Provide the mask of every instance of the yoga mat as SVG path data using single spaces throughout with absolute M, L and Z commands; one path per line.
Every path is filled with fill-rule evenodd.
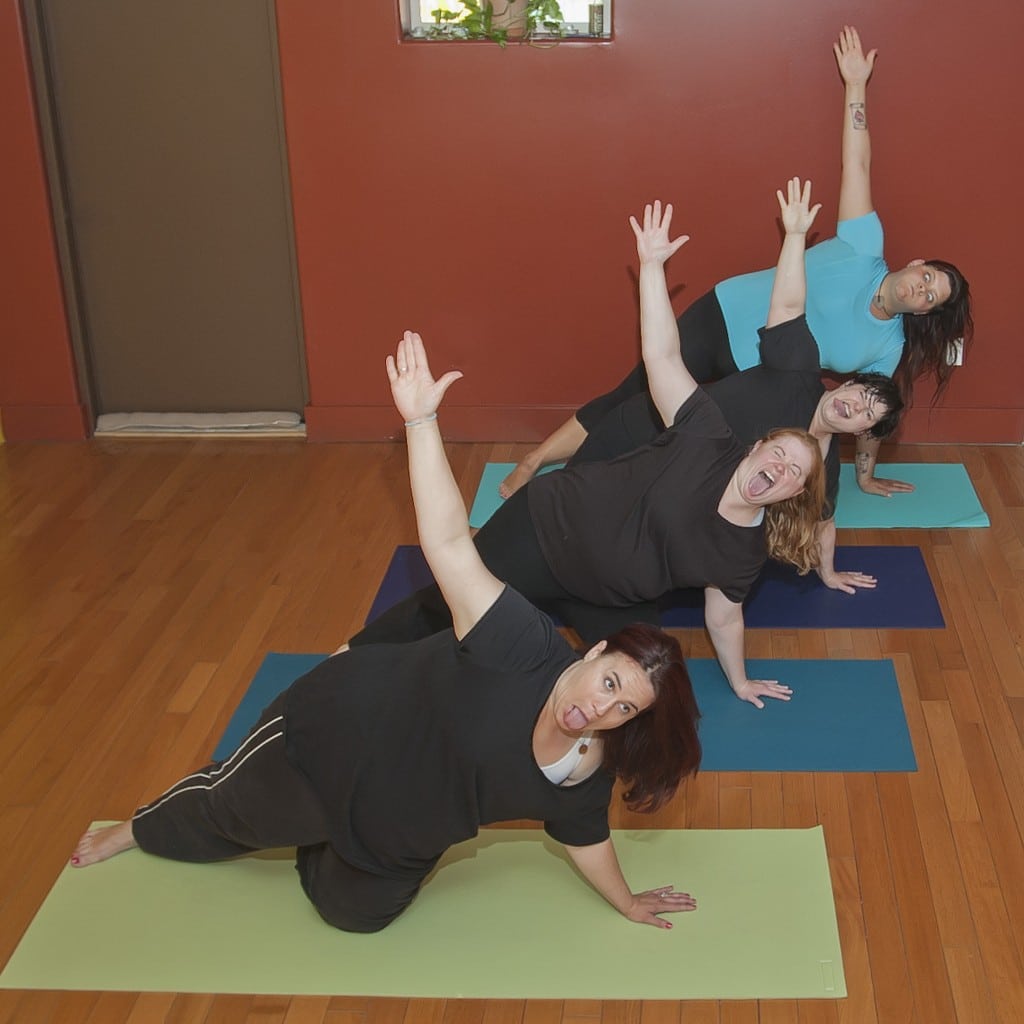
M 480 527 L 491 517 L 503 500 L 498 493 L 498 487 L 503 479 L 515 468 L 516 463 L 486 463 L 469 516 L 470 527 Z M 563 468 L 564 462 L 544 467 L 537 475 L 542 475 Z
M 802 577 L 792 568 L 769 560 L 744 607 L 745 622 L 748 628 L 943 628 L 944 618 L 919 548 L 910 546 L 838 546 L 835 555 L 836 569 L 866 572 L 880 581 L 874 590 L 860 590 L 854 596 L 826 588 L 814 572 Z M 367 616 L 368 623 L 413 592 L 434 582 L 418 546 L 398 546 Z M 668 628 L 703 627 L 703 592 L 696 589 L 676 591 L 661 601 L 662 625 Z
M 327 657 L 322 654 L 284 654 L 271 652 L 267 654 L 231 719 L 213 753 L 212 760 L 225 760 L 237 747 L 257 720 L 261 711 L 289 685 Z
M 988 527 L 989 520 L 981 505 L 963 464 L 890 463 L 876 467 L 877 475 L 915 484 L 915 493 L 895 495 L 888 499 L 863 493 L 856 484 L 854 466 L 847 463 L 840 467 L 840 493 L 835 517 L 837 528 L 898 528 Z M 488 463 L 485 467 L 470 514 L 470 526 L 481 527 L 501 503 L 497 488 L 501 481 L 514 467 L 515 463 Z M 561 465 L 547 467 L 541 472 L 550 472 Z
M 558 846 L 535 830 L 489 830 L 451 850 L 410 909 L 386 930 L 372 935 L 342 934 L 322 922 L 303 894 L 290 858 L 257 856 L 219 864 L 179 864 L 132 851 L 86 869 L 65 868 L 0 977 L 4 988 L 496 998 L 672 999 L 841 998 L 846 991 L 823 832 L 820 827 L 806 830 L 632 831 L 614 834 L 625 874 L 638 889 L 673 883 L 697 896 L 699 910 L 672 916 L 672 931 L 634 924 L 615 912 L 575 874 Z
M 961 463 L 945 464 L 895 463 L 876 466 L 876 475 L 915 484 L 916 490 L 911 493 L 898 493 L 889 498 L 866 494 L 857 486 L 854 465 L 846 463 L 840 467 L 840 494 L 835 517 L 836 527 L 843 528 L 940 528 L 987 527 L 991 524 L 977 496 L 965 467 Z
M 916 763 L 894 670 L 889 660 L 748 660 L 751 678 L 780 680 L 795 690 L 791 701 L 767 700 L 763 710 L 736 699 L 714 659 L 690 659 L 687 663 L 702 716 L 700 730 L 703 749 L 703 771 L 915 771 Z M 266 705 L 324 655 L 268 654 L 216 749 L 215 760 L 227 757 L 251 728 Z

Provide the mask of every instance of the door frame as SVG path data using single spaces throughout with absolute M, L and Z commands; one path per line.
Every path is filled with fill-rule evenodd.
M 50 57 L 44 0 L 19 0 L 36 102 L 36 110 L 67 322 L 81 403 L 86 413 L 89 436 L 94 436 L 96 424 L 96 391 L 88 344 L 88 326 L 80 280 L 73 228 L 66 187 L 67 173 L 60 146 L 59 123 Z M 302 392 L 304 407 L 309 405 L 309 385 L 292 201 L 292 189 L 280 70 L 281 66 L 275 0 L 262 0 L 267 20 L 272 61 L 278 73 L 273 76 L 273 85 L 288 244 L 288 262 Z

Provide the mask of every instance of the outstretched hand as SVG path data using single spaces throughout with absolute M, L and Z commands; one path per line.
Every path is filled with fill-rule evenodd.
M 800 177 L 792 177 L 787 184 L 787 195 L 784 196 L 780 189 L 776 193 L 780 208 L 781 218 L 786 233 L 806 235 L 821 208 L 820 202 L 810 207 L 811 183 L 808 179 L 801 185 Z
M 642 227 L 632 215 L 629 221 L 637 241 L 637 251 L 641 264 L 650 263 L 664 263 L 689 240 L 689 236 L 683 235 L 673 241 L 669 241 L 669 231 L 673 210 L 672 204 L 666 204 L 663 212 L 660 200 L 656 200 L 653 204 L 647 204 L 644 210 Z
M 449 371 L 436 381 L 432 377 L 425 350 L 420 335 L 407 330 L 398 345 L 396 355 L 386 357 L 386 367 L 396 408 L 407 422 L 423 419 L 435 414 L 448 387 L 464 375 L 459 371 Z
M 633 902 L 626 914 L 627 918 L 636 923 L 642 923 L 670 930 L 671 923 L 662 919 L 658 914 L 691 911 L 696 909 L 696 900 L 688 894 L 675 891 L 673 886 L 666 886 L 633 894 Z
M 866 84 L 872 72 L 878 49 L 872 49 L 865 56 L 857 30 L 851 26 L 844 26 L 833 48 L 841 76 L 847 85 Z

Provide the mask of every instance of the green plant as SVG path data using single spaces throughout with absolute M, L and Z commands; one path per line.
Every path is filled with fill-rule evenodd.
M 508 0 L 497 0 L 498 9 L 491 0 L 462 0 L 462 10 L 452 11 L 442 8 L 431 11 L 435 24 L 427 28 L 427 38 L 490 40 L 505 48 L 510 38 L 510 30 L 503 17 L 512 5 Z M 526 0 L 524 16 L 520 31 L 515 34 L 514 39 L 528 40 L 542 34 L 546 38 L 563 36 L 564 32 L 564 18 L 558 0 Z M 503 19 L 495 25 L 496 15 Z

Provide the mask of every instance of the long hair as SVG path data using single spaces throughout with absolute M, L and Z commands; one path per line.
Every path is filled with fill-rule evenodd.
M 679 643 L 661 629 L 645 623 L 633 623 L 607 638 L 605 653 L 618 652 L 632 659 L 645 671 L 655 693 L 654 703 L 642 713 L 619 727 L 601 733 L 603 766 L 623 782 L 626 788 L 623 797 L 629 809 L 646 813 L 657 809 L 673 796 L 681 781 L 698 770 L 702 749 L 696 730 L 700 715 Z
M 946 387 L 954 367 L 950 362 L 950 346 L 959 341 L 966 352 L 973 338 L 974 329 L 969 284 L 956 266 L 944 260 L 925 260 L 927 265 L 947 275 L 950 283 L 950 298 L 927 314 L 917 315 L 903 314 L 902 323 L 905 342 L 900 362 L 894 375 L 909 408 L 911 401 L 913 383 L 918 377 L 930 372 L 935 376 L 936 384 L 932 397 L 933 405 Z
M 817 525 L 821 518 L 825 495 L 824 468 L 818 443 L 806 430 L 795 428 L 777 428 L 765 435 L 761 442 L 768 444 L 782 436 L 794 436 L 813 452 L 812 467 L 805 478 L 803 490 L 793 497 L 765 506 L 765 537 L 768 554 L 774 559 L 794 565 L 802 576 L 818 563 Z
M 897 429 L 905 404 L 899 387 L 894 378 L 878 373 L 856 373 L 851 377 L 851 381 L 862 386 L 880 402 L 886 406 L 886 414 L 876 420 L 866 432 L 872 438 L 883 439 L 889 436 Z

